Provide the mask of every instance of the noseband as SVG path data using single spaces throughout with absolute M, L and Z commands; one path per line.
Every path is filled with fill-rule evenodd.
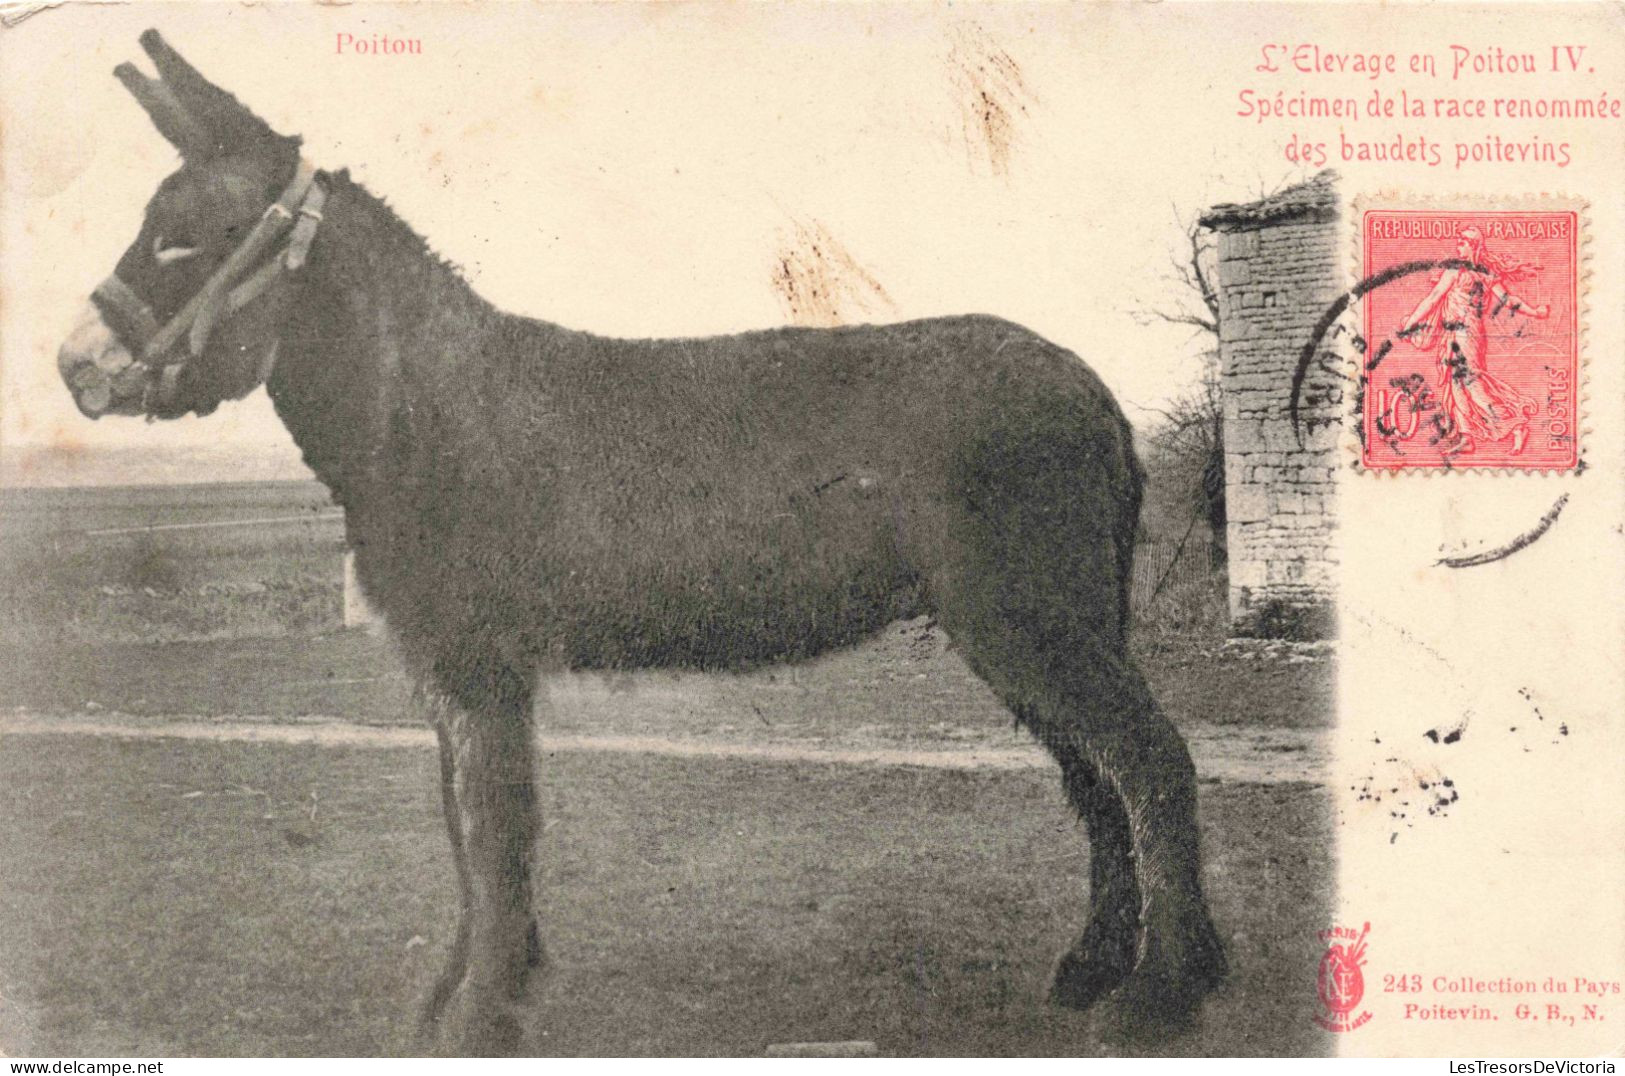
M 258 298 L 284 272 L 295 272 L 303 267 L 322 216 L 326 192 L 316 180 L 316 168 L 301 157 L 292 181 L 267 209 L 246 238 L 169 321 L 161 326 L 150 307 L 115 273 L 96 287 L 92 298 L 119 323 L 112 327 L 133 346 L 137 362 L 148 369 L 149 379 L 142 409 L 171 405 L 182 373 L 189 362 L 201 356 L 216 325 Z M 286 248 L 264 260 L 286 235 Z M 264 381 L 270 372 L 268 362 L 259 379 Z

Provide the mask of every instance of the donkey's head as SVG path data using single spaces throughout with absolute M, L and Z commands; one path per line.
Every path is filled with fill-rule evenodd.
M 139 38 L 161 77 L 150 79 L 129 62 L 113 71 L 181 155 L 183 166 L 161 183 L 148 205 L 141 230 L 108 279 L 96 289 L 80 323 L 58 353 L 59 368 L 82 412 L 93 417 L 112 412 L 171 418 L 190 412 L 207 415 L 223 400 L 244 397 L 268 377 L 281 321 L 288 315 L 292 291 L 288 270 L 300 268 L 319 220 L 323 189 L 298 154 L 298 140 L 280 135 L 188 64 L 152 29 Z

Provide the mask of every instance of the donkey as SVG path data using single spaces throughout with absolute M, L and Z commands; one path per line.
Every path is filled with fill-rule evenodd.
M 319 171 L 302 159 L 298 138 L 279 135 L 149 30 L 139 38 L 159 78 L 122 63 L 115 72 L 183 159 L 149 202 L 142 228 L 59 355 L 59 367 L 86 414 L 201 415 L 264 384 L 306 461 L 342 506 L 362 588 L 389 625 L 439 743 L 443 798 L 462 906 L 447 968 L 427 994 L 422 1028 L 443 1051 L 512 1052 L 522 1048 L 527 983 L 544 958 L 532 896 L 536 805 L 532 723 L 538 677 L 566 670 L 660 668 L 731 670 L 809 657 L 856 641 L 901 617 L 933 614 L 967 662 L 1060 764 L 1065 793 L 1087 824 L 1091 863 L 1087 926 L 1053 974 L 1052 1001 L 1080 1009 L 1107 997 L 1125 1027 L 1187 1026 L 1227 968 L 1201 889 L 1193 761 L 1127 653 L 1131 564 L 1143 479 L 1129 428 L 1109 391 L 1079 357 L 1010 322 L 977 315 L 834 329 L 785 328 L 704 339 L 615 340 L 501 312 L 482 299 L 380 200 L 340 172 Z

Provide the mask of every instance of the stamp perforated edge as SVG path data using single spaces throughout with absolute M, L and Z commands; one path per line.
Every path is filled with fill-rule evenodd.
M 1576 370 L 1575 409 L 1575 463 L 1556 467 L 1525 467 L 1467 464 L 1446 467 L 1406 468 L 1366 468 L 1359 433 L 1363 423 L 1363 390 L 1349 393 L 1341 444 L 1351 469 L 1361 475 L 1398 480 L 1423 480 L 1460 473 L 1527 476 L 1541 479 L 1585 472 L 1585 446 L 1589 433 L 1589 297 L 1592 274 L 1590 244 L 1591 231 L 1590 200 L 1578 196 L 1544 192 L 1514 196 L 1471 194 L 1449 196 L 1409 194 L 1398 190 L 1359 194 L 1351 201 L 1346 221 L 1351 234 L 1351 258 L 1346 279 L 1355 282 L 1364 280 L 1364 213 L 1374 209 L 1451 212 L 1574 212 L 1577 221 L 1575 280 L 1576 304 L 1575 327 Z M 1364 373 L 1364 355 L 1351 347 L 1346 363 L 1351 385 L 1359 386 Z

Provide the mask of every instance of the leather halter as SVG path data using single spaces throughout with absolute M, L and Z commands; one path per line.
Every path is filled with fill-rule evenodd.
M 296 272 L 303 267 L 322 216 L 327 191 L 316 180 L 316 167 L 301 157 L 294 176 L 277 200 L 270 204 L 243 242 L 216 268 L 202 288 L 162 327 L 149 306 L 115 273 L 96 287 L 92 298 L 119 323 L 113 326 L 137 350 L 136 361 L 151 374 L 142 403 L 144 411 L 171 404 L 185 365 L 201 356 L 215 327 L 260 296 L 284 271 Z M 286 234 L 286 249 L 261 261 Z M 269 361 L 261 372 L 261 382 L 270 375 Z

